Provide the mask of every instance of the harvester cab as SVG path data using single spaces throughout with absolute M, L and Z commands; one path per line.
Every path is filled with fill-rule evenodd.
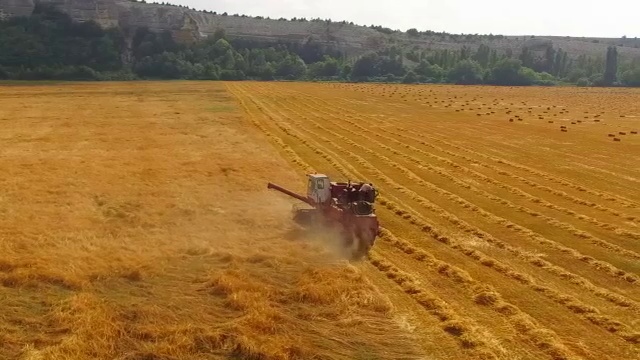
M 309 174 L 308 177 L 308 182 L 307 197 L 312 200 L 317 204 L 325 204 L 329 203 L 332 199 L 331 188 L 331 184 L 328 176 L 321 174 Z

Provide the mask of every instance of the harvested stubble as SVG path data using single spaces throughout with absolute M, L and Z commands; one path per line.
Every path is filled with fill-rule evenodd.
M 457 315 L 461 320 L 435 327 L 456 341 L 471 328 L 486 343 L 489 355 L 516 354 L 522 358 L 566 358 L 635 357 L 639 338 L 634 326 L 639 313 L 636 269 L 637 249 L 638 194 L 633 190 L 635 142 L 620 149 L 602 141 L 602 126 L 583 124 L 579 133 L 555 135 L 534 121 L 514 128 L 487 110 L 487 106 L 508 107 L 500 98 L 525 98 L 533 116 L 539 116 L 542 108 L 556 116 L 553 101 L 562 102 L 562 113 L 581 111 L 586 104 L 612 104 L 608 96 L 625 96 L 625 104 L 638 104 L 636 92 L 608 94 L 605 89 L 578 95 L 567 89 L 530 89 L 434 87 L 428 90 L 433 103 L 476 109 L 474 113 L 462 112 L 442 107 L 424 107 L 419 97 L 408 97 L 399 111 L 396 99 L 379 96 L 395 89 L 395 85 L 229 84 L 229 89 L 246 105 L 245 110 L 277 145 L 303 169 L 321 169 L 335 178 L 372 180 L 383 191 L 378 212 L 389 234 L 377 245 L 373 267 L 384 276 L 376 282 L 401 310 L 428 323 L 423 302 L 431 312 L 433 303 L 415 298 L 421 294 L 448 301 L 447 317 Z M 438 359 L 465 349 L 465 341 L 442 345 Z M 489 285 L 490 290 L 470 287 L 468 280 Z M 419 334 L 423 343 L 429 343 L 436 333 Z M 581 156 L 586 152 L 608 157 L 616 162 L 601 161 L 598 156 Z M 514 334 L 520 334 L 514 344 L 504 339 L 514 339 Z M 615 118 L 616 107 L 606 112 Z M 425 88 L 408 87 L 417 93 Z M 613 120 L 604 125 L 617 126 Z

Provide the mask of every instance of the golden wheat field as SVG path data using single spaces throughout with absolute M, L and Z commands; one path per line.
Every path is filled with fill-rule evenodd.
M 0 85 L 0 359 L 610 359 L 640 359 L 640 134 L 640 91 L 623 89 L 529 88 L 289 83 L 134 82 L 94 84 Z M 383 230 L 367 260 L 351 263 L 343 258 L 338 241 L 328 234 L 306 232 L 291 222 L 293 200 L 265 188 L 269 181 L 303 193 L 309 172 L 327 173 L 335 180 L 364 180 L 375 183 L 381 194 L 376 208 Z

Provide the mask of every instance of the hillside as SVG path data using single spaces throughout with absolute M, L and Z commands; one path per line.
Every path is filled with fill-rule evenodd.
M 600 39 L 538 36 L 499 36 L 453 35 L 428 32 L 413 36 L 400 32 L 385 33 L 369 27 L 354 25 L 343 22 L 275 20 L 240 16 L 226 16 L 170 5 L 146 4 L 122 0 L 0 0 L 0 18 L 29 15 L 33 10 L 36 3 L 50 3 L 67 13 L 77 21 L 93 20 L 105 27 L 117 26 L 124 29 L 143 27 L 156 31 L 170 30 L 178 40 L 189 41 L 208 37 L 218 29 L 225 29 L 229 37 L 271 42 L 279 41 L 300 42 L 312 41 L 337 48 L 351 58 L 370 50 L 378 50 L 395 44 L 406 48 L 435 49 L 448 49 L 457 50 L 464 46 L 476 48 L 482 43 L 505 53 L 509 48 L 514 53 L 520 52 L 523 46 L 534 48 L 545 48 L 551 45 L 555 48 L 561 48 L 571 56 L 578 56 L 584 54 L 590 56 L 605 54 L 607 46 L 618 45 L 618 51 L 621 58 L 628 58 L 640 57 L 640 39 Z

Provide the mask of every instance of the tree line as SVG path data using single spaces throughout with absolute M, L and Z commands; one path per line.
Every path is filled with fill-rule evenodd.
M 525 48 L 517 55 L 509 51 L 501 52 L 484 44 L 475 49 L 466 46 L 456 50 L 423 50 L 416 48 L 408 50 L 395 45 L 380 51 L 367 53 L 355 59 L 349 59 L 340 51 L 313 40 L 302 43 L 274 42 L 270 43 L 239 39 L 228 39 L 223 29 L 204 40 L 191 44 L 178 44 L 169 32 L 156 33 L 145 28 L 127 29 L 103 29 L 94 22 L 77 23 L 65 14 L 45 5 L 38 5 L 31 16 L 0 20 L 0 79 L 33 80 L 122 80 L 147 79 L 246 80 L 374 81 L 379 82 L 481 84 L 510 85 L 553 85 L 559 83 L 572 83 L 584 86 L 640 86 L 640 60 L 620 62 L 616 47 L 609 47 L 606 57 L 601 58 L 582 55 L 573 59 L 565 51 L 548 46 L 544 51 Z

